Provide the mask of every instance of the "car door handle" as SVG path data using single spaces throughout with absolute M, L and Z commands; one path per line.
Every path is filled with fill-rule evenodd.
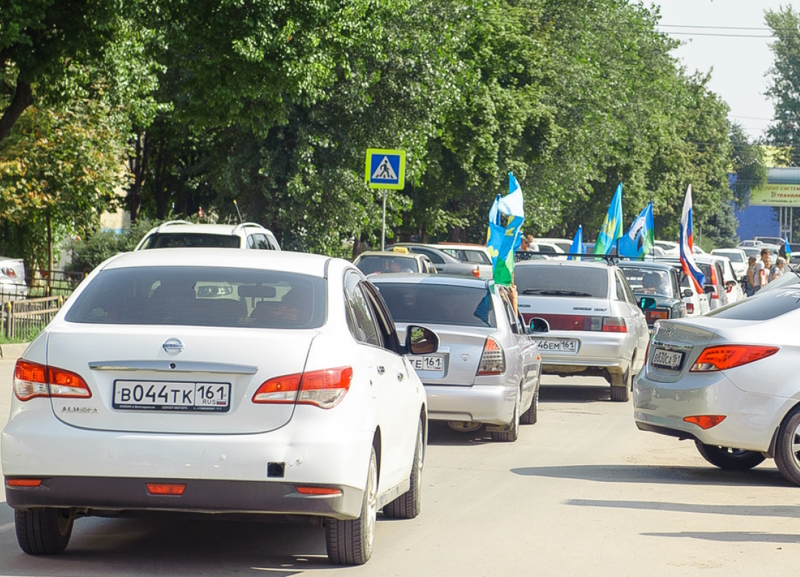
M 383 375 L 385 372 L 385 367 L 383 366 L 377 366 L 377 371 L 379 375 Z
M 403 381 L 404 377 L 404 374 L 398 371 L 397 376 L 398 381 Z

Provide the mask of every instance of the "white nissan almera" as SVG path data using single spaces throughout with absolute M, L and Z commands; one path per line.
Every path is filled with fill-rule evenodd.
M 106 261 L 87 278 L 16 364 L 10 419 L 0 438 L 7 504 L 14 508 L 18 543 L 27 554 L 55 554 L 66 549 L 76 517 L 155 511 L 310 516 L 324 522 L 329 560 L 337 564 L 363 564 L 371 557 L 377 512 L 396 518 L 414 518 L 420 511 L 421 478 L 427 435 L 426 397 L 423 386 L 405 355 L 432 353 L 439 347 L 436 334 L 417 326 L 401 344 L 383 300 L 361 272 L 344 260 L 286 252 L 213 249 L 164 249 L 123 254 Z

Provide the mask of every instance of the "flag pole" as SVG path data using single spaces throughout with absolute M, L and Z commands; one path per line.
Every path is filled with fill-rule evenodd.
M 387 189 L 382 189 L 383 195 L 382 221 L 382 230 L 381 247 L 381 251 L 385 251 L 385 243 L 386 221 L 386 207 L 387 193 Z

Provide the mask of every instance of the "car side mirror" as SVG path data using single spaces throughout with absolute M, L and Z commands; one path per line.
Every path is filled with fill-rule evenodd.
M 656 308 L 657 302 L 655 298 L 651 297 L 641 297 L 638 302 L 639 308 L 643 310 L 652 309 Z
M 539 317 L 535 317 L 530 320 L 529 325 L 529 329 L 531 333 L 544 333 L 549 332 L 550 328 L 549 323 L 544 319 Z
M 425 327 L 414 325 L 409 325 L 406 330 L 406 341 L 405 348 L 408 353 L 414 355 L 419 355 L 433 353 L 438 350 L 440 342 L 438 335 L 433 331 Z
M 683 290 L 682 295 L 682 296 L 687 298 L 691 298 L 693 295 L 694 294 L 692 290 L 688 288 L 687 288 Z

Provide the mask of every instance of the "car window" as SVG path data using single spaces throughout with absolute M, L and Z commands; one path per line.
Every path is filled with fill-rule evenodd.
M 490 295 L 485 288 L 469 287 L 441 284 L 399 283 L 382 282 L 377 278 L 374 283 L 378 288 L 395 321 L 404 323 L 441 324 L 461 326 L 495 327 L 496 323 Z
M 355 266 L 365 274 L 376 274 L 396 272 L 419 272 L 416 258 L 409 256 L 405 256 L 367 255 L 360 258 Z
M 625 266 L 621 269 L 630 287 L 634 292 L 655 294 L 665 296 L 672 296 L 675 294 L 673 285 L 672 276 L 669 271 L 640 267 L 642 268 Z
M 253 234 L 248 236 L 248 244 L 250 248 L 261 250 L 273 250 L 266 235 L 260 233 L 258 234 Z
M 514 334 L 522 334 L 524 333 L 519 324 L 512 305 L 505 289 L 498 287 L 497 291 L 503 303 L 504 312 L 510 326 L 511 330 Z
M 436 251 L 430 250 L 426 248 L 416 247 L 410 247 L 409 250 L 416 253 L 425 255 L 435 264 L 445 264 L 445 259 Z
M 356 340 L 363 343 L 382 347 L 383 343 L 372 308 L 360 286 L 361 279 L 358 275 L 351 272 L 346 275 L 345 282 L 345 291 L 347 311 L 349 317 L 348 322 L 351 332 Z
M 66 315 L 66 320 L 78 323 L 140 325 L 174 325 L 292 329 L 321 327 L 326 319 L 326 283 L 324 279 L 287 272 L 232 268 L 192 267 L 132 267 L 120 269 L 110 269 L 100 272 L 77 298 Z
M 609 289 L 608 284 L 608 272 L 604 268 L 585 266 L 557 265 L 537 265 L 522 265 L 514 268 L 516 284 L 520 295 L 560 296 L 586 298 L 608 298 Z
M 239 248 L 241 243 L 239 236 L 214 234 L 192 233 L 155 233 L 149 236 L 140 249 L 169 248 L 186 247 L 207 248 Z
M 787 313 L 800 309 L 800 290 L 788 288 L 753 298 L 744 299 L 711 312 L 707 316 L 716 316 L 727 319 L 759 321 L 772 319 Z

